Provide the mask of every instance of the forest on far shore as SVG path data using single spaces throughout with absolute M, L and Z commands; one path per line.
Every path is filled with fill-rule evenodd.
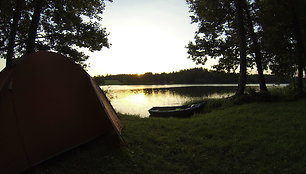
M 96 82 L 100 85 L 151 85 L 174 84 L 238 84 L 238 74 L 234 73 L 227 73 L 223 72 L 211 71 L 201 68 L 194 68 L 192 69 L 182 70 L 178 72 L 164 73 L 160 73 L 154 74 L 149 72 L 142 75 L 132 74 L 109 75 L 101 76 L 95 76 L 94 78 Z M 274 75 L 265 75 L 266 83 L 289 83 L 291 79 L 281 79 Z M 251 84 L 254 83 L 258 83 L 258 79 L 257 75 L 248 75 L 247 79 L 247 83 Z

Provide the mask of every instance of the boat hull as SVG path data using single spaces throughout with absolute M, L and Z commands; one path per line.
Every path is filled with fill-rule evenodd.
M 205 106 L 206 102 L 200 102 L 190 105 L 179 106 L 161 107 L 154 107 L 149 110 L 150 116 L 151 117 L 189 117 L 194 114 L 194 113 L 199 111 Z

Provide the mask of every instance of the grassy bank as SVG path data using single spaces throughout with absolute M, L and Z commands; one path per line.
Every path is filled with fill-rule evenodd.
M 105 145 L 101 139 L 95 141 L 68 152 L 44 163 L 27 172 L 28 173 L 43 174 L 112 173 L 203 173 L 225 174 L 234 173 L 262 173 L 266 174 L 287 173 L 301 174 L 306 172 L 306 98 L 296 101 L 257 103 L 253 103 L 227 107 L 222 107 L 212 112 L 196 115 L 189 119 L 180 119 L 170 118 L 164 119 L 156 118 L 142 119 L 130 116 L 121 116 L 125 127 L 123 137 L 126 142 L 126 146 L 114 147 Z

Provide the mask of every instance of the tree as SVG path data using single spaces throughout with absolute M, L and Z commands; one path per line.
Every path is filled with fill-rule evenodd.
M 263 33 L 265 36 L 263 40 L 264 47 L 269 53 L 271 57 L 270 62 L 270 67 L 272 72 L 280 76 L 292 76 L 298 71 L 298 91 L 300 94 L 303 93 L 303 72 L 305 68 L 305 52 L 306 48 L 304 43 L 306 38 L 305 34 L 306 26 L 306 13 L 304 9 L 306 2 L 303 0 L 270 0 L 260 2 L 261 7 L 263 12 L 261 17 L 261 21 L 263 29 Z
M 104 0 L 81 0 L 77 1 L 69 0 L 46 0 L 42 1 L 36 0 L 24 0 L 25 2 L 21 15 L 18 29 L 17 27 L 15 46 L 16 56 L 20 56 L 26 53 L 30 53 L 34 51 L 38 48 L 46 48 L 53 51 L 57 51 L 71 58 L 76 62 L 84 65 L 84 61 L 88 58 L 83 51 L 93 51 L 100 50 L 104 47 L 109 47 L 109 42 L 108 44 L 106 29 L 101 26 L 101 15 L 105 7 Z M 8 48 L 8 36 L 11 30 L 11 25 L 0 24 L 1 35 L 0 56 L 5 58 Z M 9 10 L 3 10 L 1 7 L 0 15 L 5 17 L 0 20 L 6 22 L 12 20 L 12 12 Z M 9 3 L 14 3 L 11 1 L 6 1 L 5 5 L 9 6 Z
M 26 43 L 26 47 L 25 54 L 30 54 L 35 52 L 35 38 L 36 40 L 39 24 L 40 18 L 42 11 L 44 7 L 45 2 L 44 1 L 46 0 L 34 0 L 34 4 L 35 4 L 30 26 L 28 31 L 28 35 Z
M 7 0 L 9 1 L 0 1 L 0 50 L 1 58 L 5 58 L 4 55 L 5 55 L 8 48 L 9 47 L 7 47 L 10 34 L 11 20 L 13 18 L 14 12 L 11 7 L 15 6 L 14 1 L 13 1 Z
M 265 78 L 263 73 L 263 69 L 262 60 L 263 59 L 257 35 L 254 30 L 254 26 L 250 11 L 250 9 L 247 1 L 245 0 L 243 0 L 243 5 L 245 10 L 246 16 L 247 26 L 248 28 L 251 41 L 252 42 L 251 47 L 255 55 L 254 58 L 255 60 L 258 73 L 259 84 L 260 86 L 260 91 L 264 92 L 268 91 L 266 85 Z
M 12 24 L 10 28 L 10 34 L 8 40 L 8 46 L 6 60 L 7 58 L 6 65 L 8 67 L 10 67 L 12 65 L 12 61 L 14 52 L 15 42 L 17 31 L 18 24 L 21 17 L 21 12 L 23 5 L 23 0 L 16 0 L 15 5 L 15 9 L 13 15 L 13 19 Z
M 246 54 L 247 46 L 245 26 L 244 20 L 243 9 L 243 0 L 235 0 L 234 2 L 236 10 L 237 26 L 239 38 L 240 57 L 240 72 L 238 85 L 238 89 L 236 93 L 238 95 L 242 95 L 244 92 L 246 84 L 246 73 L 247 65 Z
M 298 83 L 297 81 L 298 87 L 298 91 L 300 95 L 301 93 L 302 95 L 304 86 L 303 83 L 303 73 L 305 66 L 305 50 L 302 31 L 302 27 L 299 20 L 296 4 L 297 6 L 298 4 L 296 1 L 290 0 L 291 5 L 290 6 L 292 17 L 293 24 L 294 34 L 296 41 L 297 60 L 298 72 Z
M 218 70 L 233 71 L 244 62 L 240 55 L 240 62 L 237 58 L 240 54 L 244 54 L 244 45 L 241 44 L 241 31 L 245 29 L 247 52 L 246 59 L 249 67 L 251 67 L 256 63 L 261 91 L 267 91 L 263 74 L 263 70 L 269 67 L 273 74 L 277 75 L 283 79 L 294 76 L 297 71 L 298 79 L 298 87 L 299 93 L 303 93 L 303 71 L 305 71 L 305 56 L 306 50 L 305 46 L 306 32 L 306 12 L 304 8 L 306 5 L 306 1 L 302 0 L 268 0 L 264 1 L 244 0 L 222 0 L 218 1 L 206 0 L 187 0 L 191 10 L 194 14 L 192 21 L 199 24 L 199 29 L 196 33 L 195 42 L 190 42 L 187 48 L 191 59 L 198 63 L 204 64 L 208 57 L 218 58 L 220 63 L 214 67 Z M 242 3 L 242 15 L 237 13 L 240 7 L 239 3 Z M 243 23 L 244 27 L 238 23 Z
M 190 9 L 194 14 L 191 18 L 193 23 L 198 23 L 199 27 L 198 31 L 196 32 L 195 39 L 194 43 L 190 42 L 187 47 L 188 48 L 189 58 L 196 62 L 198 64 L 205 64 L 208 58 L 219 59 L 219 64 L 215 68 L 220 71 L 225 70 L 223 71 L 234 72 L 238 68 L 239 62 L 239 48 L 237 40 L 238 36 L 237 27 L 235 12 L 232 1 L 228 0 L 215 1 L 211 0 L 202 1 L 198 0 L 186 0 L 189 5 Z
M 292 36 L 290 26 L 291 20 L 288 20 L 288 14 L 285 14 L 289 11 L 284 9 L 284 4 L 282 4 L 277 1 L 269 0 L 271 1 L 260 1 L 261 12 L 262 11 L 260 18 L 260 22 L 263 30 L 262 35 L 263 35 L 262 39 L 262 43 L 264 51 L 268 55 L 269 59 L 269 68 L 273 71 L 271 72 L 279 77 L 288 78 L 292 76 L 296 70 L 294 63 L 294 52 L 292 44 L 287 40 L 293 37 Z
M 249 66 L 252 66 L 252 53 L 246 49 L 251 45 L 255 45 L 253 47 L 258 43 L 249 11 L 247 7 L 248 1 L 242 0 L 222 0 L 218 1 L 208 0 L 204 1 L 196 0 L 187 0 L 191 10 L 194 14 L 191 21 L 199 24 L 199 29 L 196 33 L 195 39 L 195 43 L 191 42 L 187 45 L 189 57 L 197 63 L 205 64 L 208 58 L 209 57 L 219 59 L 219 64 L 214 67 L 218 70 L 224 70 L 230 72 L 234 72 L 240 66 L 240 73 L 237 94 L 239 95 L 244 93 L 246 82 L 246 74 L 247 62 L 249 62 Z M 261 89 L 266 90 L 261 60 L 258 56 L 260 52 L 259 47 L 257 47 L 257 57 L 255 58 L 257 65 L 260 78 Z M 251 42 L 248 36 L 247 31 L 251 32 Z M 246 30 L 247 23 L 249 30 Z

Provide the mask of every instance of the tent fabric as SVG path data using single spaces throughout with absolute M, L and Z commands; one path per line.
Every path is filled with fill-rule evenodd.
M 105 95 L 99 87 L 87 73 L 79 66 L 65 56 L 55 53 L 44 51 L 40 51 L 24 57 L 22 62 L 9 69 L 4 69 L 0 74 L 0 163 L 0 173 L 18 173 L 34 165 L 79 145 L 87 142 L 99 136 L 113 134 L 120 136 L 122 128 L 122 123 Z

